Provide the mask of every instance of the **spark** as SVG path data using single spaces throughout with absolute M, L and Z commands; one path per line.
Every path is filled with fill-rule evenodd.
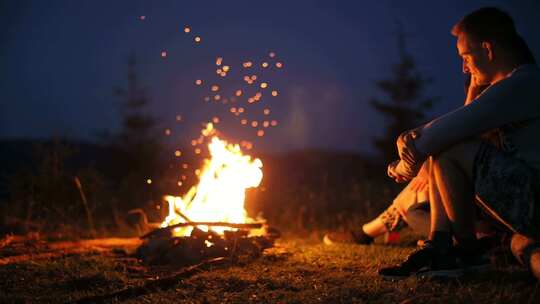
M 183 169 L 188 169 L 189 165 L 187 163 L 183 163 L 182 166 Z
M 274 58 L 276 56 L 275 52 L 270 52 L 269 55 L 270 58 Z
M 240 121 L 242 125 L 246 125 L 247 123 L 247 119 L 243 119 Z
M 182 186 L 183 183 L 180 181 L 178 181 L 177 184 L 178 186 Z
M 216 64 L 217 66 L 221 66 L 223 59 L 222 57 L 217 57 L 216 60 Z
M 161 57 L 163 58 L 167 57 L 167 51 L 163 50 L 162 52 L 161 50 Z
M 203 81 L 201 79 L 197 79 L 195 82 L 196 85 L 202 85 Z
M 189 26 L 185 26 L 184 28 L 184 32 L 186 33 L 190 33 L 191 31 L 190 27 Z
M 268 62 L 264 62 L 260 65 L 264 68 L 267 68 L 269 66 Z
M 275 97 L 276 96 L 278 96 L 278 91 L 277 90 L 273 90 L 271 93 L 271 95 Z
M 165 129 L 164 133 L 166 133 L 164 134 L 168 136 L 171 135 L 171 130 L 169 129 Z
M 255 128 L 256 127 L 258 126 L 258 122 L 256 121 L 252 121 L 251 126 Z
M 235 93 L 235 95 L 239 97 L 240 96 L 242 95 L 242 90 L 237 90 Z
M 265 133 L 264 130 L 260 129 L 262 130 L 258 130 L 257 132 L 257 136 L 261 137 L 264 136 Z
M 178 157 L 180 157 L 182 154 L 180 150 L 176 150 L 175 152 L 175 156 Z
M 221 98 L 222 97 L 218 94 L 217 93 L 214 97 L 214 100 L 219 101 Z
M 142 15 L 138 18 L 142 21 L 144 21 L 146 18 L 146 16 L 144 15 Z
M 201 153 L 201 149 L 200 148 L 196 148 L 194 152 L 196 153 L 194 154 L 200 154 Z
M 200 36 L 196 36 L 194 39 L 194 40 L 196 43 L 200 43 L 202 39 L 201 38 Z
M 277 68 L 282 68 L 283 67 L 283 63 L 281 62 L 276 62 L 275 65 Z
M 263 110 L 264 115 L 269 115 L 270 113 L 270 109 L 267 108 Z
M 220 121 L 221 120 L 217 117 L 213 117 L 212 121 L 214 122 L 212 123 L 218 124 Z
M 151 180 L 150 178 L 146 180 L 147 185 L 148 184 L 152 184 L 152 178 Z
M 278 122 L 276 120 L 272 120 L 271 122 L 271 126 L 275 126 L 273 127 L 277 126 Z
M 268 84 L 265 82 L 264 82 L 260 84 L 260 86 L 263 90 L 264 89 L 268 87 Z
M 240 107 L 239 109 L 238 107 L 238 112 L 241 113 L 242 113 L 246 110 L 242 107 Z
M 228 72 L 230 70 L 230 66 L 225 65 L 224 67 L 223 65 L 223 70 L 224 72 Z
M 182 120 L 182 116 L 180 115 L 176 115 L 176 119 L 177 121 L 181 121 Z
M 263 123 L 263 127 L 265 127 L 265 128 L 269 127 L 270 124 L 269 121 L 264 121 Z
M 219 90 L 219 86 L 217 85 L 212 85 L 211 87 L 211 91 L 215 92 Z

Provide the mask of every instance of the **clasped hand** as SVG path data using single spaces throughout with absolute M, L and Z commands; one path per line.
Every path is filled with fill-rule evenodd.
M 402 133 L 398 138 L 397 143 L 398 154 L 400 159 L 393 162 L 388 165 L 387 173 L 389 177 L 393 178 L 396 182 L 401 183 L 407 182 L 413 179 L 419 172 L 423 162 L 423 160 L 420 154 L 416 149 L 414 145 L 414 139 L 419 138 L 419 133 L 417 131 L 413 130 Z

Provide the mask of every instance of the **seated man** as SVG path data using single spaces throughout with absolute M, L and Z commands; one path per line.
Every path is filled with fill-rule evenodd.
M 438 118 L 414 130 L 406 132 L 398 138 L 398 153 L 401 159 L 389 165 L 389 174 L 398 182 L 410 181 L 418 172 L 425 161 L 430 163 L 429 184 L 429 195 L 431 218 L 430 235 L 424 247 L 414 252 L 401 265 L 380 269 L 379 274 L 388 278 L 400 278 L 415 274 L 425 276 L 458 276 L 465 270 L 483 266 L 485 262 L 478 255 L 477 241 L 474 234 L 474 197 L 480 207 L 515 234 L 512 241 L 512 249 L 517 258 L 532 269 L 534 275 L 540 278 L 540 247 L 537 242 L 540 238 L 540 143 L 537 138 L 540 133 L 540 71 L 522 38 L 517 33 L 513 21 L 510 16 L 496 8 L 482 8 L 466 16 L 453 27 L 452 34 L 456 36 L 458 51 L 463 60 L 463 72 L 472 74 L 472 86 L 490 85 L 473 102 Z M 487 141 L 473 140 L 474 136 L 493 129 L 500 129 L 501 151 Z
M 331 245 L 335 243 L 353 243 L 366 245 L 372 243 L 375 238 L 386 233 L 399 231 L 406 223 L 415 233 L 424 238 L 428 236 L 430 231 L 429 192 L 428 186 L 429 178 L 429 168 L 427 162 L 419 172 L 396 197 L 390 206 L 377 217 L 364 225 L 359 229 L 346 232 L 332 232 L 325 235 L 323 241 L 326 245 Z M 472 86 L 470 77 L 468 77 L 465 86 L 465 91 L 466 95 L 465 104 L 466 105 L 473 101 L 477 95 L 487 88 L 485 85 L 480 87 Z M 477 236 L 484 237 L 493 234 L 492 226 L 484 221 L 477 221 L 476 226 Z M 492 131 L 482 135 L 483 138 L 499 146 L 496 132 Z M 491 239 L 484 239 L 486 244 L 482 247 L 491 247 Z

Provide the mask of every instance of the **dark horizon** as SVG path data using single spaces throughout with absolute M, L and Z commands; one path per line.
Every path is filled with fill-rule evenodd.
M 278 152 L 313 148 L 373 153 L 371 138 L 382 132 L 382 118 L 372 110 L 368 102 L 370 97 L 379 95 L 373 81 L 390 76 L 390 65 L 398 60 L 396 24 L 401 23 L 407 36 L 408 50 L 414 57 L 421 72 L 435 81 L 426 90 L 426 96 L 440 96 L 441 100 L 429 114 L 432 118 L 460 105 L 463 100 L 463 77 L 450 28 L 463 15 L 481 6 L 498 6 L 514 17 L 517 27 L 537 57 L 540 50 L 540 39 L 535 31 L 540 27 L 540 4 L 531 0 L 517 3 L 509 1 L 456 1 L 441 3 L 408 2 L 350 3 L 330 4 L 321 1 L 275 2 L 271 5 L 244 1 L 229 3 L 210 1 L 202 3 L 160 2 L 160 6 L 151 6 L 141 0 L 120 3 L 56 1 L 49 3 L 34 1 L 2 2 L 0 24 L 4 30 L 1 35 L 0 64 L 3 68 L 0 83 L 0 138 L 48 138 L 54 135 L 93 141 L 97 131 L 118 129 L 117 101 L 112 92 L 115 87 L 126 85 L 127 58 L 134 52 L 139 60 L 139 75 L 152 101 L 151 112 L 158 117 L 162 129 L 170 128 L 174 134 L 167 140 L 172 144 L 187 145 L 191 139 L 197 137 L 201 122 L 218 115 L 222 120 L 219 129 L 235 142 L 244 139 L 255 141 L 256 151 Z M 238 86 L 232 79 L 239 79 L 240 64 L 248 58 L 260 63 L 267 58 L 269 52 L 274 52 L 285 68 L 265 75 L 272 88 L 277 88 L 280 95 L 268 98 L 268 105 L 279 124 L 261 139 L 238 123 L 229 112 L 229 106 L 204 104 L 203 97 L 209 94 L 194 84 L 195 79 L 222 81 L 215 76 L 215 59 L 220 56 L 233 67 L 225 85 L 229 91 Z M 193 32 L 189 35 L 183 32 L 184 25 L 189 25 Z M 200 45 L 192 42 L 195 35 L 203 37 Z M 174 122 L 176 115 L 182 115 L 183 123 Z M 160 56 L 163 50 L 167 51 L 166 59 Z

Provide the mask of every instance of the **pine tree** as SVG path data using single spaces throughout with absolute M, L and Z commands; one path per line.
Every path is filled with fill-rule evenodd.
M 373 139 L 376 147 L 380 152 L 383 160 L 387 163 L 398 158 L 396 146 L 396 139 L 403 132 L 418 126 L 424 121 L 426 112 L 431 108 L 436 98 L 423 96 L 423 92 L 426 86 L 431 82 L 431 78 L 425 78 L 418 70 L 414 58 L 407 52 L 406 47 L 405 35 L 402 31 L 398 31 L 399 62 L 392 65 L 392 77 L 376 81 L 376 85 L 387 97 L 383 99 L 373 98 L 369 101 L 377 111 L 385 116 L 386 126 L 384 136 Z
M 127 83 L 126 88 L 116 88 L 114 93 L 120 100 L 120 106 L 121 128 L 119 133 L 109 138 L 108 142 L 115 152 L 111 165 L 113 178 L 118 179 L 118 196 L 120 208 L 124 211 L 133 208 L 140 207 L 149 201 L 160 199 L 160 190 L 157 181 L 165 168 L 162 163 L 164 146 L 160 139 L 156 120 L 149 112 L 150 100 L 147 96 L 146 89 L 140 84 L 137 72 L 137 59 L 132 55 L 128 60 Z M 151 184 L 146 181 L 152 180 Z

